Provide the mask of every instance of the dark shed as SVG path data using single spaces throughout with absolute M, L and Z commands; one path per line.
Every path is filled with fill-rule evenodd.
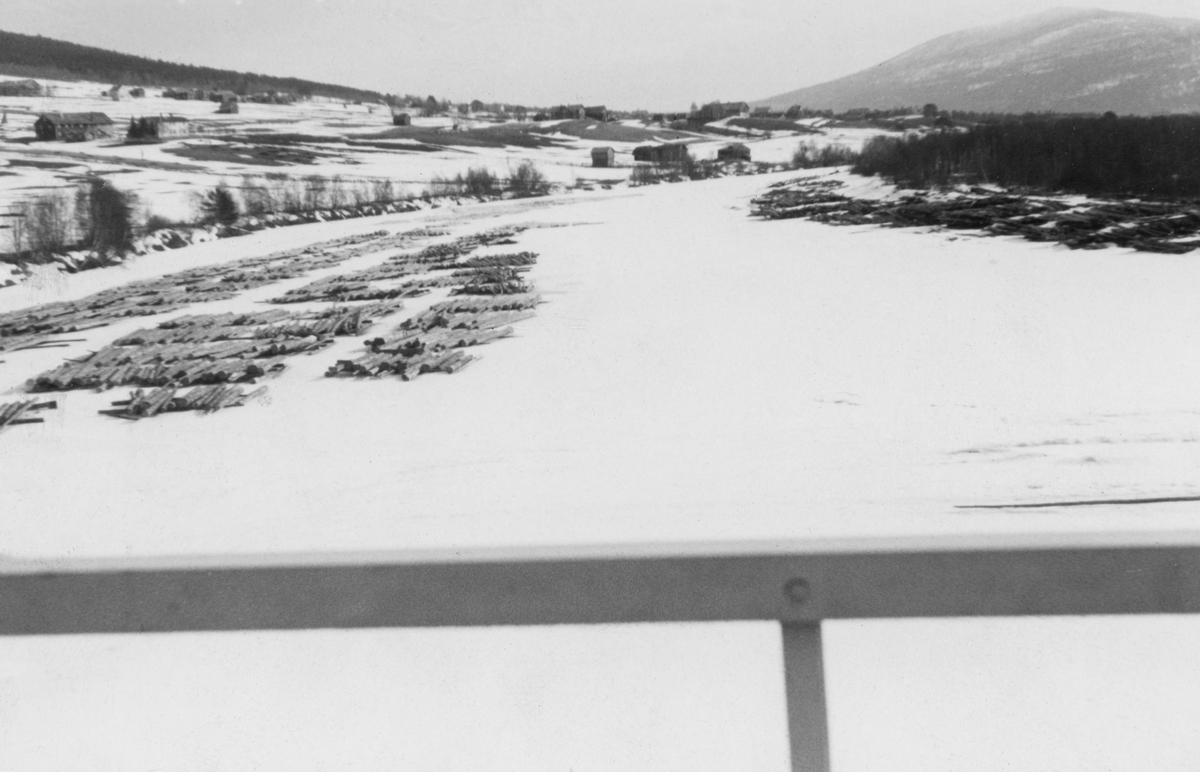
M 102 138 L 112 137 L 116 134 L 113 122 L 105 113 L 89 112 L 85 113 L 44 113 L 35 121 L 34 129 L 38 139 L 45 141 L 59 140 L 64 141 L 81 141 Z
M 731 143 L 718 149 L 717 156 L 717 161 L 745 161 L 747 162 L 751 160 L 751 153 L 750 148 L 743 144 L 739 143 Z
M 678 164 L 683 162 L 688 155 L 687 145 L 683 143 L 669 143 L 657 145 L 646 145 L 635 148 L 633 152 L 634 161 L 652 163 L 658 165 Z
M 598 147 L 592 149 L 591 153 L 592 163 L 592 167 L 611 167 L 615 165 L 615 150 L 611 147 Z

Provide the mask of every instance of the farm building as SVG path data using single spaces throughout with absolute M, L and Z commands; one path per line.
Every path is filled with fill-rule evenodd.
M 176 90 L 171 88 L 167 88 L 161 93 L 162 98 L 166 98 L 180 100 L 191 100 L 191 93 L 187 90 Z
M 132 140 L 145 139 L 155 139 L 160 140 L 173 137 L 179 137 L 188 135 L 191 129 L 190 122 L 185 118 L 177 116 L 156 116 L 137 119 L 131 119 L 127 137 Z
M 113 122 L 106 114 L 95 112 L 85 113 L 43 113 L 34 124 L 35 133 L 39 140 L 48 141 L 82 141 L 115 136 L 115 128 Z
M 639 146 L 633 150 L 634 161 L 650 163 L 657 165 L 670 165 L 682 163 L 688 157 L 688 149 L 685 143 L 668 143 L 667 144 Z
M 410 114 L 406 112 L 395 112 L 392 116 L 393 125 L 400 126 L 410 126 L 412 123 L 412 119 Z
M 217 111 L 218 114 L 238 114 L 240 109 L 238 100 L 235 95 L 231 98 L 222 100 Z
M 129 90 L 129 96 L 133 98 L 141 98 L 145 97 L 145 92 L 144 88 L 140 87 L 134 87 Z
M 703 105 L 695 116 L 702 122 L 709 122 L 721 120 L 726 117 L 721 102 L 714 102 Z
M 615 150 L 611 147 L 598 147 L 592 149 L 591 153 L 592 163 L 592 167 L 611 167 L 615 165 Z
M 583 120 L 586 116 L 586 108 L 582 105 L 560 105 L 551 109 L 550 116 L 550 120 L 563 120 L 567 119 L 576 120 Z
M 485 104 L 480 100 L 476 99 L 469 102 L 469 107 L 470 111 L 474 113 L 483 112 L 485 108 Z
M 23 79 L 19 80 L 0 81 L 0 96 L 36 97 L 42 95 L 42 87 L 37 81 L 30 79 Z
M 607 122 L 609 119 L 609 113 L 605 106 L 602 105 L 585 107 L 585 117 L 602 122 Z
M 751 161 L 751 153 L 750 148 L 743 144 L 739 143 L 732 143 L 719 148 L 717 154 L 717 160 L 722 162 L 735 161 Z

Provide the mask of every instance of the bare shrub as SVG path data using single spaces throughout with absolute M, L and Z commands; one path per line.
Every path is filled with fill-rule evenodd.
M 333 209 L 341 209 L 346 206 L 347 198 L 347 192 L 344 180 L 340 175 L 336 175 L 329 181 L 328 188 L 328 199 L 329 207 Z
M 284 212 L 294 214 L 303 211 L 304 191 L 302 183 L 283 174 L 267 175 L 274 184 L 275 196 L 277 197 L 279 209 Z
M 278 204 L 271 188 L 266 181 L 260 181 L 252 177 L 245 177 L 241 186 L 243 203 L 245 212 L 248 216 L 260 217 L 271 214 L 278 210 Z
M 445 177 L 436 174 L 432 177 L 427 189 L 428 195 L 433 197 L 462 195 L 465 187 L 465 181 L 460 173 L 453 178 Z
M 376 179 L 372 181 L 372 195 L 374 203 L 390 203 L 396 199 L 396 194 L 393 182 L 389 179 Z
M 852 150 L 844 145 L 832 144 L 819 147 L 813 142 L 801 142 L 793 155 L 791 167 L 800 169 L 817 168 L 845 165 L 855 163 L 859 156 Z
M 549 192 L 550 187 L 544 175 L 532 161 L 525 160 L 510 174 L 509 185 L 510 190 L 516 197 L 526 197 L 544 195 Z
M 497 195 L 500 191 L 498 178 L 484 167 L 471 167 L 468 171 L 464 181 L 465 192 L 469 195 L 478 196 L 486 196 Z

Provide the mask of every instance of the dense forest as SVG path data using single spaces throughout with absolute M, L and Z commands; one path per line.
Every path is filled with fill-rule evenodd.
M 964 182 L 994 183 L 1008 187 L 1026 187 L 1091 194 L 1121 194 L 1169 198 L 1200 196 L 1200 116 L 1118 117 L 1110 113 L 1100 117 L 1039 118 L 978 125 L 964 131 L 949 130 L 901 139 L 878 137 L 867 143 L 853 171 L 864 174 L 879 174 L 903 184 L 925 186 Z
M 202 88 L 206 90 L 227 90 L 242 94 L 275 91 L 289 92 L 301 96 L 322 96 L 340 99 L 375 101 L 384 97 L 378 92 L 310 81 L 296 78 L 278 77 L 167 62 L 36 36 L 0 31 L 0 73 L 27 77 L 93 81 L 109 84 Z

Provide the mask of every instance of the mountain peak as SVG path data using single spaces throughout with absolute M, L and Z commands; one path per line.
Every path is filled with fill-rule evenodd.
M 951 33 L 934 39 L 867 70 L 841 79 L 765 99 L 759 103 L 782 107 L 798 104 L 817 109 L 884 108 L 933 102 L 945 109 L 1008 112 L 1045 111 L 1149 114 L 1199 111 L 1200 99 L 1200 20 L 1167 18 L 1145 14 L 1061 6 L 1011 21 Z

